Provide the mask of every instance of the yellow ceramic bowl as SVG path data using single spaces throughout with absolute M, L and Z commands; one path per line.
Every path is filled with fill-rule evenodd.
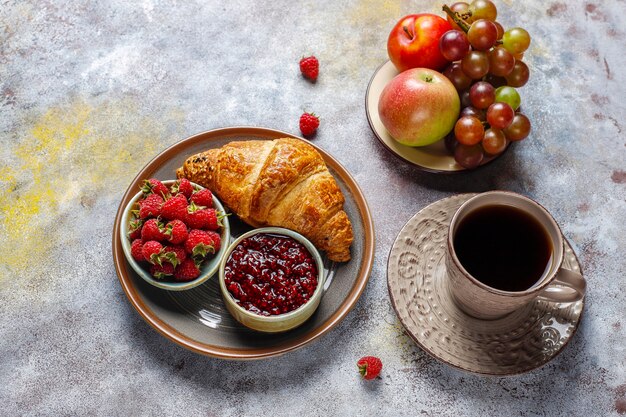
M 298 233 L 288 229 L 275 227 L 266 227 L 252 230 L 238 237 L 228 248 L 220 264 L 219 271 L 219 284 L 226 307 L 236 320 L 247 327 L 261 332 L 276 333 L 290 330 L 304 323 L 317 309 L 322 298 L 325 276 L 323 262 L 319 252 L 310 241 Z M 318 274 L 318 284 L 311 298 L 304 304 L 295 310 L 284 314 L 269 316 L 262 316 L 251 312 L 237 304 L 234 298 L 225 286 L 225 266 L 232 251 L 243 239 L 261 233 L 284 235 L 290 237 L 304 245 L 311 254 L 316 263 Z

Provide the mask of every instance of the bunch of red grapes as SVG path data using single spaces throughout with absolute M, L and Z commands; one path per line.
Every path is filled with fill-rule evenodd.
M 455 160 L 462 166 L 469 169 L 479 166 L 485 158 L 502 153 L 511 142 L 521 140 L 527 137 L 531 128 L 529 119 L 519 111 L 521 99 L 516 89 L 525 85 L 529 78 L 529 67 L 521 60 L 530 43 L 530 37 L 527 31 L 517 27 L 505 31 L 501 24 L 496 21 L 497 9 L 493 2 L 486 0 L 475 0 L 470 3 L 459 2 L 443 7 L 453 28 L 440 38 L 440 50 L 443 56 L 452 63 L 442 72 L 452 83 L 459 93 L 462 109 L 453 131 L 445 139 L 447 149 L 454 154 Z

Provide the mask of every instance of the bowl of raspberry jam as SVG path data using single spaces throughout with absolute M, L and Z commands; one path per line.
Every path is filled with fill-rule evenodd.
M 319 305 L 323 291 L 324 273 L 322 258 L 312 243 L 300 234 L 286 228 L 268 227 L 253 230 L 243 234 L 230 245 L 220 265 L 220 287 L 225 304 L 230 313 L 244 326 L 261 332 L 274 333 L 288 331 L 304 323 L 315 311 Z

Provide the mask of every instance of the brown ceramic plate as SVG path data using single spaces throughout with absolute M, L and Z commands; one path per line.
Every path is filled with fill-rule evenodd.
M 449 222 L 459 206 L 475 194 L 462 194 L 440 200 L 426 207 L 413 216 L 402 229 L 392 247 L 388 261 L 388 288 L 394 310 L 410 336 L 426 353 L 447 364 L 463 370 L 486 375 L 513 375 L 523 373 L 545 365 L 562 351 L 575 334 L 581 319 L 584 306 L 584 299 L 573 303 L 556 303 L 536 300 L 502 318 L 493 320 L 482 320 L 471 317 L 462 312 L 452 300 L 446 280 L 445 255 Z M 581 273 L 580 265 L 569 243 L 565 240 L 564 267 Z
M 443 173 L 448 174 L 468 171 L 456 162 L 454 157 L 446 150 L 443 139 L 431 145 L 423 147 L 411 147 L 400 144 L 391 137 L 382 123 L 378 111 L 379 98 L 386 84 L 399 74 L 392 62 L 388 61 L 377 69 L 371 79 L 366 92 L 366 112 L 369 124 L 375 135 L 384 147 L 397 157 L 425 171 L 436 173 Z M 488 157 L 483 160 L 482 167 L 498 157 Z
M 257 359 L 283 354 L 307 344 L 329 331 L 345 317 L 355 304 L 366 286 L 373 263 L 374 245 L 374 231 L 372 218 L 365 199 L 359 187 L 345 168 L 329 154 L 312 144 L 322 156 L 346 198 L 344 208 L 352 223 L 355 238 L 351 248 L 352 258 L 348 263 L 334 263 L 324 257 L 325 270 L 328 276 L 325 286 L 325 292 L 319 307 L 312 317 L 300 327 L 286 333 L 270 335 L 259 333 L 245 328 L 236 322 L 227 311 L 221 297 L 217 276 L 200 286 L 190 290 L 179 292 L 166 291 L 148 284 L 136 274 L 127 262 L 123 253 L 119 236 L 122 210 L 135 193 L 141 181 L 148 178 L 169 179 L 175 178 L 175 171 L 187 157 L 204 150 L 221 146 L 231 141 L 288 137 L 296 137 L 287 133 L 270 129 L 251 127 L 231 127 L 201 133 L 177 143 L 164 151 L 156 157 L 135 177 L 122 199 L 115 221 L 113 235 L 113 254 L 115 266 L 121 285 L 131 304 L 146 321 L 165 337 L 195 352 L 226 359 Z M 251 228 L 231 216 L 231 240 Z

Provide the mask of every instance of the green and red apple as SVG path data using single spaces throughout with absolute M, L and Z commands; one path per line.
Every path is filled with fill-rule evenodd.
M 400 73 L 387 84 L 380 95 L 378 106 L 378 110 L 381 121 L 392 137 L 401 144 L 414 147 L 429 145 L 445 137 L 454 127 L 460 113 L 460 99 L 454 86 L 442 73 L 426 68 L 415 68 Z

